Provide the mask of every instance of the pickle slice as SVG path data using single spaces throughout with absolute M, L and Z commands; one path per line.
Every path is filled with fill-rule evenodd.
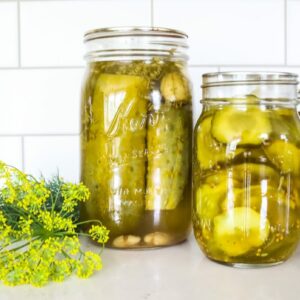
M 211 125 L 212 117 L 204 118 L 198 127 L 196 134 L 196 143 L 197 151 L 196 149 L 197 156 L 201 169 L 209 169 L 214 167 L 217 163 L 221 161 L 225 161 L 226 155 L 226 148 L 222 145 L 217 142 L 211 135 L 210 130 L 211 132 Z
M 165 75 L 162 79 L 160 88 L 162 96 L 163 96 L 165 100 L 170 102 L 179 101 L 189 101 L 191 98 L 190 89 L 188 81 L 180 72 L 170 72 Z
M 227 144 L 244 145 L 258 145 L 268 138 L 272 128 L 267 113 L 256 107 L 244 106 L 241 105 L 237 106 L 229 106 L 225 107 L 221 110 L 216 112 L 212 121 L 212 134 L 219 142 Z
M 83 167 L 91 170 L 83 170 L 85 184 L 91 189 L 92 195 L 86 209 L 102 221 L 111 231 L 112 236 L 127 234 L 137 226 L 143 215 L 144 205 L 146 163 L 145 162 L 146 136 L 146 127 L 148 83 L 143 77 L 122 75 L 101 74 L 97 81 L 92 100 L 92 116 L 91 127 L 95 128 L 96 136 L 94 140 L 86 143 L 83 152 Z
M 197 191 L 196 196 L 196 200 L 195 204 L 197 213 L 200 219 L 204 220 L 205 219 L 209 219 L 209 220 L 213 218 L 221 212 L 221 210 L 219 206 L 220 204 L 220 199 L 224 198 L 226 191 L 226 185 L 221 184 L 215 187 L 208 184 L 203 184 Z
M 283 173 L 287 173 L 291 172 L 298 175 L 300 172 L 300 152 L 298 148 L 293 144 L 282 140 L 277 140 L 273 142 L 268 146 L 264 147 L 265 152 L 270 161 L 276 165 Z
M 264 217 L 252 209 L 245 207 L 236 207 L 214 218 L 214 241 L 219 249 L 229 256 L 235 257 L 246 253 L 253 248 L 260 247 L 267 239 L 269 234 L 270 226 L 268 219 Z
M 258 184 L 263 180 L 271 181 L 274 186 L 278 185 L 280 177 L 278 173 L 275 169 L 265 164 L 251 163 L 241 163 L 243 164 L 234 165 L 231 169 L 233 178 L 240 181 L 245 185 L 249 185 Z
M 213 219 L 214 217 L 222 212 L 221 207 L 224 198 L 231 198 L 235 191 L 239 185 L 239 182 L 230 177 L 227 173 L 220 172 L 215 175 L 210 176 L 206 178 L 204 183 L 201 184 L 196 193 L 195 205 L 197 213 L 200 219 Z
M 272 140 L 285 140 L 291 143 L 296 144 L 300 144 L 300 134 L 299 136 L 300 127 L 298 117 L 294 108 L 279 108 L 269 112 L 270 116 L 270 120 L 272 125 L 273 130 L 272 135 Z
M 163 209 L 168 210 L 175 209 L 179 202 L 182 200 L 184 191 L 188 184 L 190 168 L 190 160 L 189 162 L 191 143 L 185 141 L 190 140 L 189 134 L 191 123 L 191 111 L 186 109 L 177 108 L 171 104 L 167 104 L 158 111 L 152 112 L 148 122 L 147 140 L 148 152 L 148 167 L 147 182 L 146 205 L 146 210 Z
M 242 189 L 234 189 L 233 195 L 230 199 L 226 198 L 221 206 L 223 211 L 226 211 L 235 207 L 248 207 L 264 216 L 268 218 L 270 224 L 273 228 L 274 231 L 277 230 L 281 232 L 288 232 L 296 224 L 296 205 L 294 197 L 283 190 L 279 190 L 271 186 L 265 186 L 255 185 Z

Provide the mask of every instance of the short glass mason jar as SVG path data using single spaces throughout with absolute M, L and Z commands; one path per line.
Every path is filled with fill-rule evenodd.
M 297 75 L 289 73 L 275 73 L 224 72 L 203 74 L 203 111 L 196 125 L 194 137 L 193 180 L 193 223 L 195 236 L 204 253 L 213 261 L 240 267 L 255 267 L 278 264 L 288 259 L 295 249 L 299 240 L 300 214 L 300 125 L 296 109 L 297 101 Z
M 82 209 L 83 218 L 100 220 L 111 231 L 108 246 L 118 248 L 141 248 L 165 246 L 175 244 L 185 240 L 191 228 L 191 200 L 192 112 L 190 83 L 187 74 L 187 37 L 184 33 L 170 29 L 148 27 L 150 28 L 107 28 L 90 31 L 85 36 L 88 66 L 83 87 L 81 115 L 81 179 L 91 191 L 91 198 Z

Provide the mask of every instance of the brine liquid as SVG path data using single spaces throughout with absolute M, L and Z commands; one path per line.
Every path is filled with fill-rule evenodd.
M 83 208 L 83 218 L 98 219 L 110 229 L 110 246 L 121 248 L 133 248 L 163 246 L 177 243 L 185 239 L 189 231 L 191 222 L 191 151 L 192 117 L 190 98 L 183 85 L 179 93 L 173 89 L 173 81 L 184 78 L 180 68 L 172 63 L 158 64 L 156 60 L 152 66 L 142 62 L 133 64 L 109 62 L 96 64 L 89 74 L 84 92 L 82 108 L 82 127 L 81 142 L 82 164 L 82 180 L 91 190 L 91 199 Z
M 246 265 L 275 264 L 286 260 L 294 251 L 298 243 L 300 224 L 300 137 L 299 122 L 296 112 L 293 108 L 273 107 L 246 104 L 242 105 L 232 105 L 206 108 L 195 128 L 194 166 L 193 219 L 195 237 L 199 244 L 208 257 L 216 261 L 236 265 Z

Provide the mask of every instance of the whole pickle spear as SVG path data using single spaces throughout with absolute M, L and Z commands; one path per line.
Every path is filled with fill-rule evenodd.
M 97 210 L 91 213 L 101 220 L 111 231 L 111 237 L 123 234 L 128 234 L 138 226 L 144 210 L 145 178 L 146 167 L 145 160 L 146 134 L 146 126 L 148 81 L 141 77 L 124 75 L 101 74 L 96 83 L 92 101 L 92 128 L 96 134 L 95 139 L 87 142 L 84 159 L 90 162 L 91 172 L 84 172 L 83 180 L 91 190 L 91 197 L 90 206 L 86 210 Z
M 186 109 L 177 109 L 173 104 L 168 104 L 158 111 L 152 113 L 153 118 L 148 121 L 147 141 L 148 149 L 148 166 L 147 183 L 146 206 L 147 210 L 163 209 L 167 210 L 175 208 L 182 199 L 183 193 L 187 184 L 189 169 L 190 145 L 187 141 L 189 138 L 191 112 Z
M 178 204 L 182 199 L 184 191 L 187 186 L 189 172 L 191 139 L 190 134 L 192 124 L 192 115 L 189 106 L 191 96 L 188 82 L 184 75 L 176 71 L 165 74 L 161 81 L 160 90 L 164 103 L 160 105 L 158 110 L 153 109 L 148 120 L 147 142 L 148 152 L 148 166 L 147 183 L 146 206 L 147 211 L 156 209 L 167 210 L 175 209 Z

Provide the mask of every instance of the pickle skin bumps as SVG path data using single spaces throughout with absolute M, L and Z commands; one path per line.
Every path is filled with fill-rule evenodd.
M 125 234 L 136 227 L 143 215 L 145 186 L 144 180 L 146 169 L 144 154 L 146 145 L 146 137 L 145 120 L 147 112 L 147 102 L 148 82 L 143 77 L 123 75 L 101 74 L 96 84 L 93 97 L 93 119 L 92 126 L 97 128 L 97 134 L 94 140 L 87 142 L 85 154 L 86 160 L 93 161 L 95 166 L 90 178 L 83 179 L 92 192 L 92 200 L 89 204 L 94 210 L 97 206 L 97 216 L 116 234 Z
M 151 117 L 148 121 L 147 141 L 148 151 L 147 193 L 146 196 L 146 210 L 162 209 L 169 210 L 175 209 L 183 197 L 184 190 L 186 187 L 189 169 L 189 150 L 192 145 L 188 142 L 191 129 L 189 123 L 191 117 L 191 111 L 181 106 L 185 103 L 189 103 L 190 97 L 188 82 L 186 78 L 178 72 L 172 72 L 165 74 L 161 82 L 161 93 L 165 102 L 158 111 L 152 110 L 150 113 Z
M 156 117 L 154 123 L 148 123 L 147 141 L 148 147 L 148 164 L 147 183 L 146 206 L 146 210 L 163 209 L 174 209 L 182 199 L 184 190 L 187 183 L 189 168 L 189 161 L 188 161 L 190 145 L 186 141 L 189 134 L 189 112 L 178 109 L 169 105 L 162 111 L 153 113 Z

